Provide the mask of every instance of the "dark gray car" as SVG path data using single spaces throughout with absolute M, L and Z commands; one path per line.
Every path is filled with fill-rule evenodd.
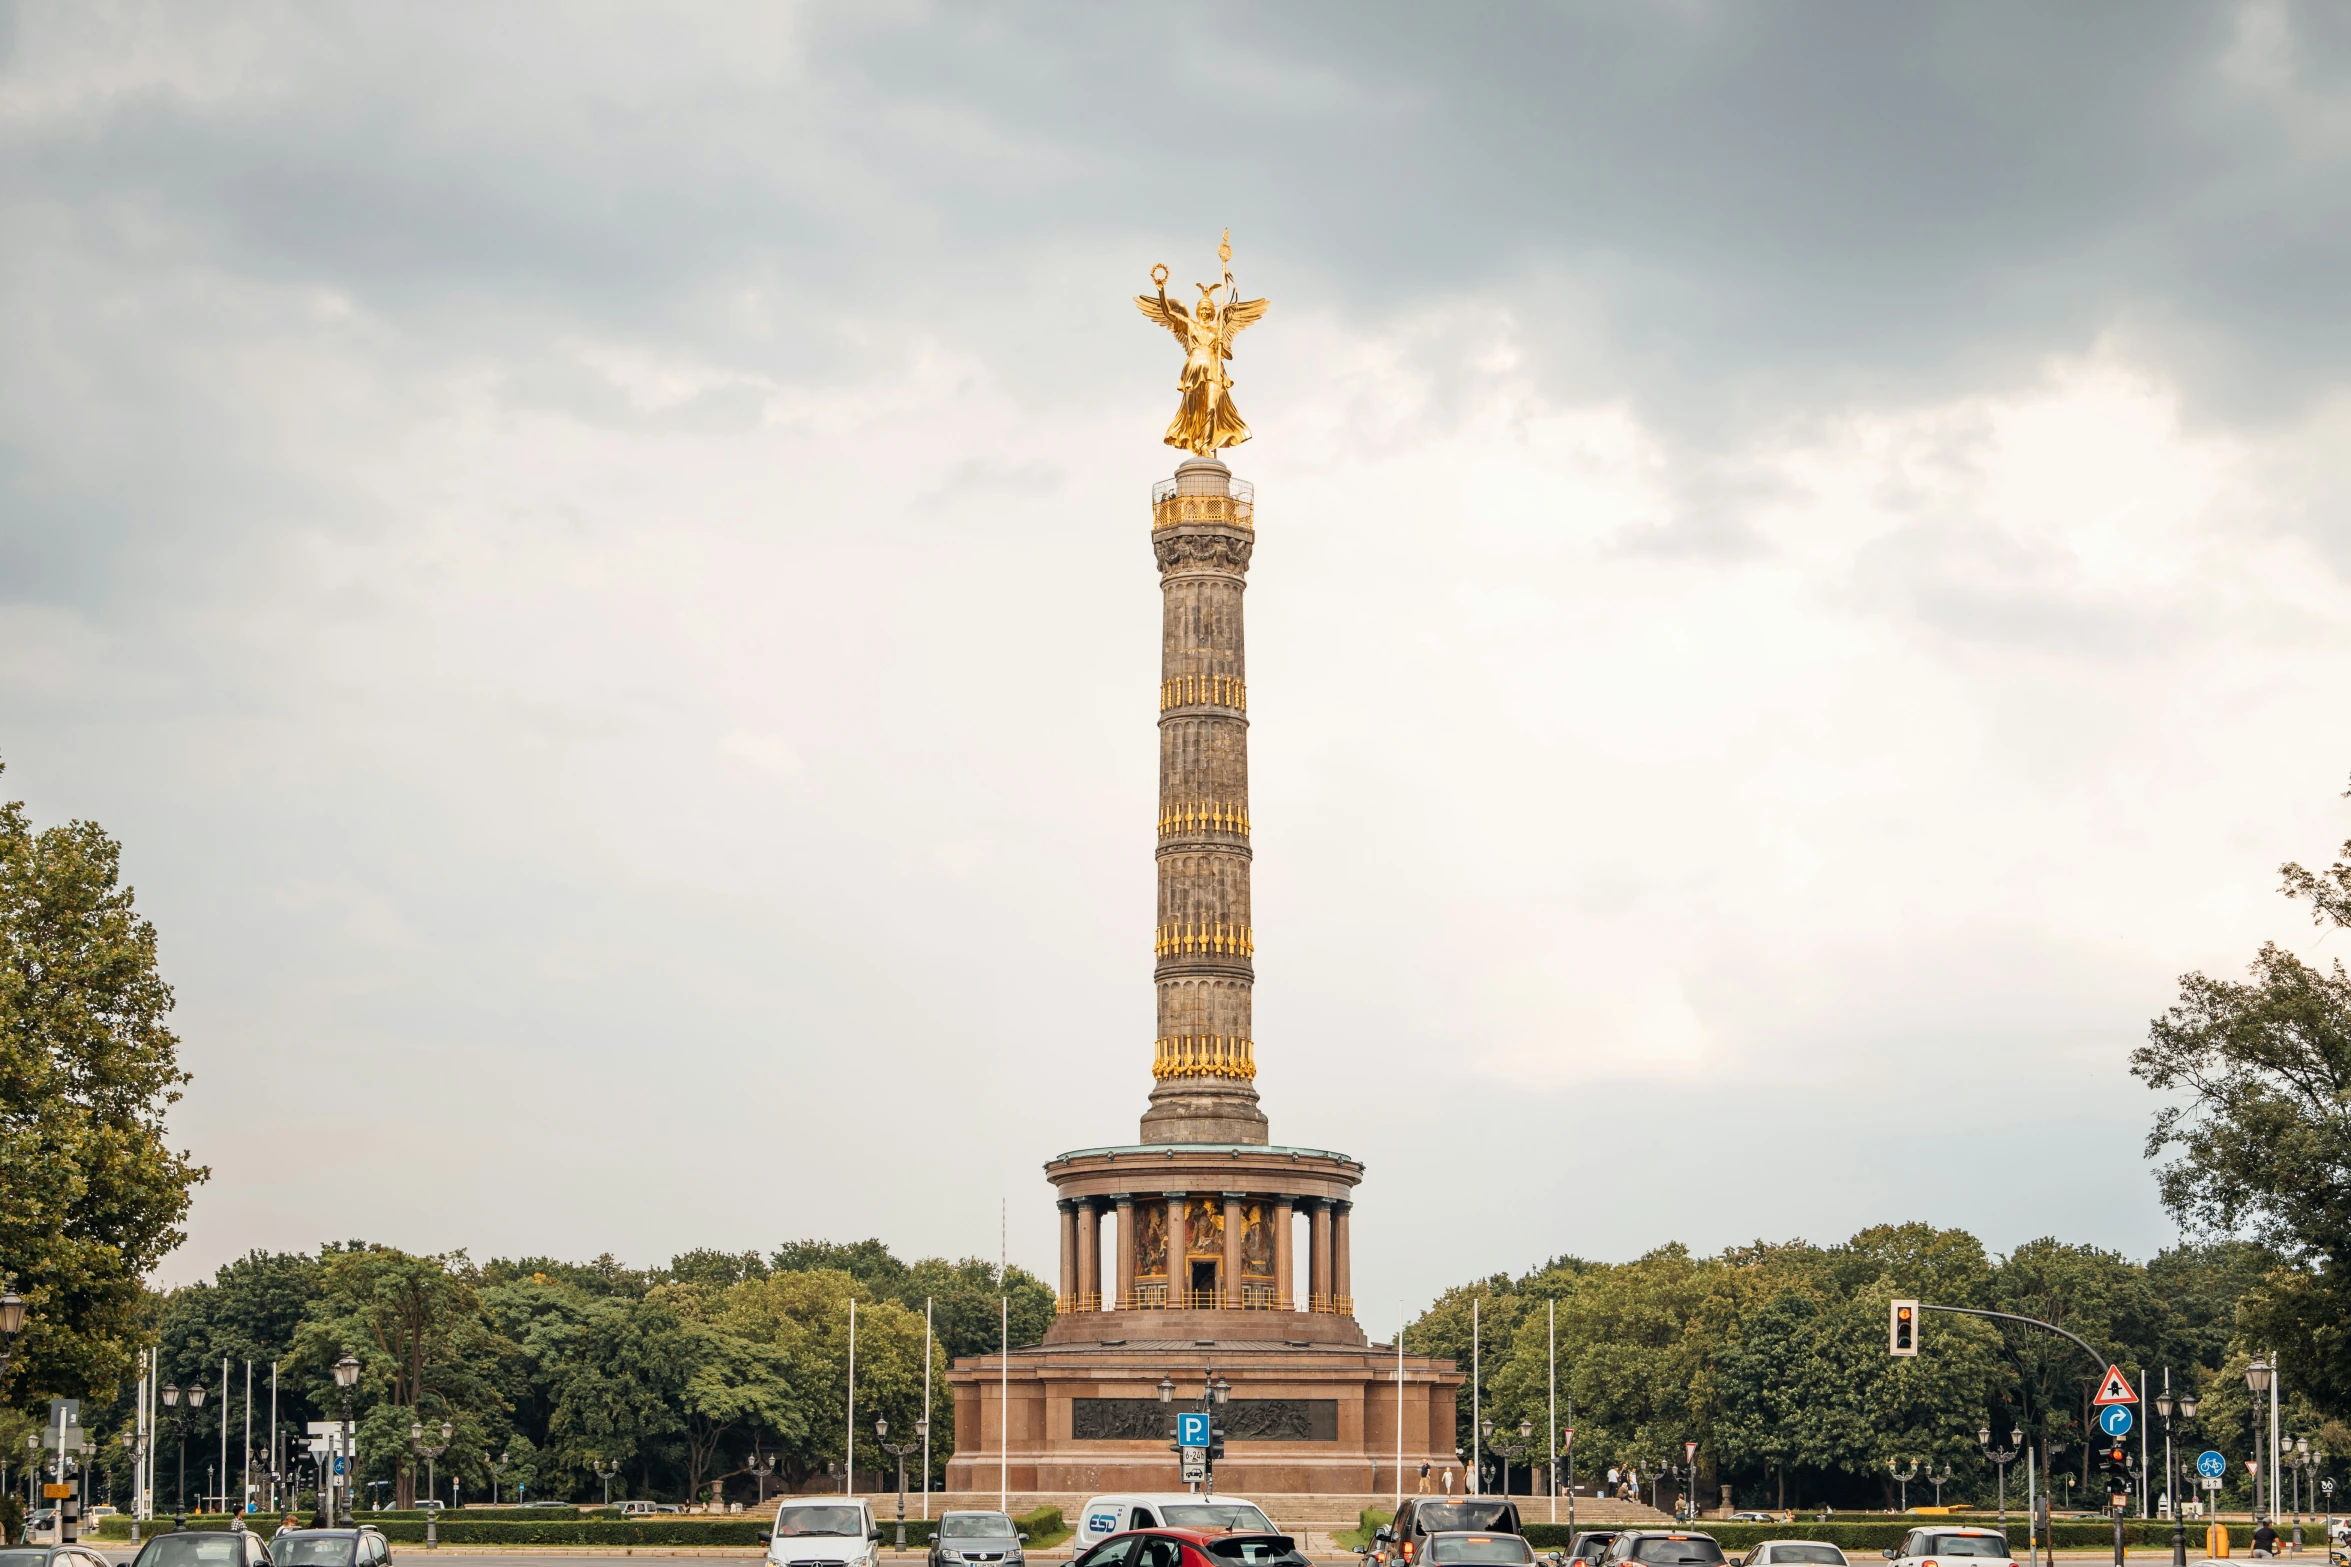
M 1020 1567 L 1024 1562 L 1023 1544 L 1028 1536 L 1017 1529 L 1008 1515 L 1000 1511 L 948 1511 L 941 1515 L 929 1556 L 930 1567 L 959 1567 L 965 1563 L 994 1564 L 998 1567 Z

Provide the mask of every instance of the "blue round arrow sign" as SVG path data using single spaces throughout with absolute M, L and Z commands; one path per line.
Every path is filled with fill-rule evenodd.
M 2227 1463 L 2224 1457 L 2216 1451 L 2208 1450 L 2199 1455 L 2196 1461 L 2196 1467 L 2199 1474 L 2205 1478 L 2214 1479 L 2223 1478 L 2227 1471 Z
M 2119 1438 L 2127 1434 L 2132 1427 L 2133 1417 L 2130 1408 L 2124 1405 L 2109 1405 L 2100 1411 L 2097 1424 L 2110 1437 Z

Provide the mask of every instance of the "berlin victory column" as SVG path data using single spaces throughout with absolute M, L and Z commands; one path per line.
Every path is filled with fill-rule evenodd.
M 1184 344 L 1179 407 L 1164 440 L 1190 454 L 1153 488 L 1151 538 L 1163 589 L 1156 915 L 1152 939 L 1158 1007 L 1151 1090 L 1136 1142 L 1068 1151 L 1045 1165 L 1061 1215 L 1058 1314 L 1042 1345 L 958 1361 L 953 1371 L 957 1448 L 946 1478 L 950 1492 L 1178 1490 L 1172 1409 L 1159 1395 L 1163 1377 L 1192 1399 L 1208 1364 L 1231 1385 L 1217 1488 L 1236 1492 L 1362 1494 L 1397 1490 L 1399 1451 L 1404 1474 L 1454 1463 L 1456 1368 L 1369 1342 L 1353 1313 L 1349 1213 L 1363 1166 L 1343 1153 L 1275 1144 L 1255 1088 L 1254 972 L 1243 596 L 1255 538 L 1253 492 L 1216 455 L 1251 436 L 1230 395 L 1233 338 L 1266 314 L 1267 301 L 1239 298 L 1227 235 L 1222 285 L 1203 284 L 1191 309 L 1167 296 L 1164 266 L 1136 305 Z

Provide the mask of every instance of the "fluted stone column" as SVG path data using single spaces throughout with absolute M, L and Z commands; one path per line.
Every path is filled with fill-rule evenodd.
M 1081 1203 L 1077 1217 L 1077 1239 L 1079 1286 L 1082 1309 L 1098 1309 L 1100 1296 L 1099 1235 L 1099 1211 L 1091 1200 Z
M 1142 1143 L 1267 1144 L 1267 1124 L 1254 1088 L 1252 913 L 1243 596 L 1253 544 L 1253 502 L 1220 460 L 1193 457 L 1179 465 L 1174 480 L 1154 502 L 1153 544 L 1163 588 L 1157 908 L 1155 938 L 1158 1026 L 1150 1107 L 1142 1118 Z
M 1315 1303 L 1318 1308 L 1327 1311 L 1332 1309 L 1328 1297 L 1336 1293 L 1333 1287 L 1333 1245 L 1334 1217 L 1331 1204 L 1319 1203 L 1313 1235 L 1314 1294 L 1319 1298 Z
M 1076 1202 L 1063 1198 L 1056 1203 L 1060 1218 L 1059 1288 L 1062 1311 L 1074 1309 L 1078 1273 L 1076 1255 Z
M 1243 1234 L 1245 1221 L 1243 1194 L 1228 1192 L 1223 1194 L 1223 1209 L 1224 1217 L 1223 1304 L 1226 1309 L 1240 1309 L 1242 1301 Z
M 1114 1309 L 1129 1309 L 1134 1304 L 1136 1275 L 1135 1203 L 1131 1196 L 1120 1196 L 1117 1200 L 1118 1259 L 1116 1270 L 1117 1294 Z
M 1297 1305 L 1293 1291 L 1293 1199 L 1285 1196 L 1274 1199 L 1273 1214 L 1275 1229 L 1275 1272 L 1274 1285 L 1280 1309 L 1296 1310 Z
M 1312 1301 L 1321 1286 L 1318 1271 L 1316 1236 L 1322 1222 L 1313 1199 L 1299 1199 L 1296 1205 L 1299 1222 L 1305 1227 L 1304 1248 L 1306 1255 L 1305 1297 L 1299 1304 L 1297 1309 L 1310 1310 Z
M 1165 1194 L 1169 1209 L 1168 1232 L 1168 1308 L 1177 1310 L 1186 1304 L 1184 1294 L 1188 1286 L 1188 1268 L 1184 1254 L 1188 1249 L 1186 1209 L 1187 1192 L 1171 1192 Z
M 1351 1299 L 1351 1202 L 1341 1201 L 1334 1205 L 1332 1252 L 1333 1256 L 1331 1294 L 1342 1299 Z

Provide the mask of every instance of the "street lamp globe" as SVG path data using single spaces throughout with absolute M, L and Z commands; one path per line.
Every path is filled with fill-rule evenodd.
M 2294 1450 L 2298 1457 L 2309 1453 L 2309 1444 L 2306 1437 L 2297 1436 L 2294 1441 Z
M 424 1433 L 424 1428 L 420 1422 L 412 1422 L 411 1431 L 412 1441 L 421 1443 Z
M 1523 1440 L 1531 1439 L 1532 1429 L 1531 1419 L 1522 1419 L 1519 1426 L 1519 1434 Z
M 2197 1417 L 2200 1401 L 2199 1395 L 2192 1393 L 2184 1393 L 2178 1400 L 2180 1413 L 2183 1418 L 2192 1420 Z
M 927 1438 L 929 1423 L 927 1417 L 921 1417 L 916 1421 L 915 1431 L 917 1438 Z
M 0 1334 L 12 1338 L 21 1331 L 25 1320 L 27 1307 L 24 1299 L 13 1291 L 0 1293 Z
M 1487 1441 L 1491 1441 L 1494 1430 L 1494 1423 L 1490 1416 L 1480 1421 L 1480 1433 Z
M 191 1408 L 200 1408 L 204 1404 L 207 1389 L 200 1383 L 190 1387 L 186 1391 L 188 1402 Z
M 889 1427 L 886 1418 L 876 1418 L 874 1427 L 877 1438 L 886 1438 Z
M 160 1395 L 164 1404 L 168 1408 L 177 1406 L 181 1392 L 180 1388 L 175 1384 L 167 1383 L 160 1391 Z
M 444 1420 L 440 1425 L 439 1430 L 444 1442 L 450 1441 L 453 1434 L 453 1426 L 451 1422 Z
M 1172 1401 L 1174 1390 L 1174 1384 L 1171 1378 L 1163 1375 L 1156 1388 L 1159 1401 L 1164 1404 Z
M 356 1385 L 361 1368 L 360 1363 L 348 1352 L 332 1367 L 335 1380 L 339 1386 L 347 1389 Z
M 2023 1447 L 2025 1436 L 2020 1427 L 2011 1431 L 2009 1439 L 2010 1446 Z M 2193 1413 L 2192 1408 L 2188 1413 Z
M 1231 1391 L 1231 1383 L 1220 1376 L 1215 1379 L 1212 1385 L 1214 1402 L 1219 1405 L 1223 1405 L 1228 1402 Z
M 2164 1392 L 2156 1395 L 2153 1401 L 2155 1409 L 2159 1416 L 2168 1421 L 2173 1415 L 2174 1401 L 2170 1393 Z
M 2264 1395 L 2270 1390 L 2273 1369 L 2264 1357 L 2256 1357 L 2248 1365 L 2245 1376 L 2249 1390 L 2257 1395 Z
M 1992 1439 L 1992 1433 L 1988 1425 L 1979 1428 L 1978 1439 L 1980 1446 L 1989 1447 Z

